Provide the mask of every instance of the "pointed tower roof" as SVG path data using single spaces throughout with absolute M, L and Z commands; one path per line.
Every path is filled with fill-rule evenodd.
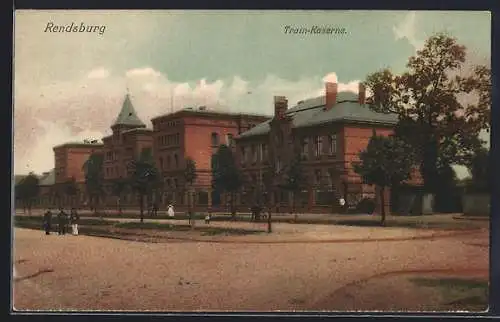
M 129 93 L 127 93 L 124 100 L 120 113 L 115 121 L 112 126 L 120 125 L 124 125 L 141 127 L 145 127 L 145 124 L 139 119 L 130 99 Z

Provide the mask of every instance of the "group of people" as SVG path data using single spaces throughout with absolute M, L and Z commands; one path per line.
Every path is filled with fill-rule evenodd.
M 64 235 L 69 232 L 69 228 L 71 225 L 72 235 L 78 235 L 78 228 L 79 216 L 75 208 L 71 209 L 69 214 L 65 212 L 61 206 L 57 215 L 57 230 L 59 235 Z M 50 235 L 52 228 L 52 219 L 53 215 L 50 208 L 45 212 L 44 217 L 43 224 L 46 235 Z

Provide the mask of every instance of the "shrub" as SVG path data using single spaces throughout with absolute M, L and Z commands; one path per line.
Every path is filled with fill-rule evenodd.
M 375 210 L 375 200 L 372 198 L 363 198 L 356 206 L 356 212 L 361 213 L 365 213 L 372 214 Z

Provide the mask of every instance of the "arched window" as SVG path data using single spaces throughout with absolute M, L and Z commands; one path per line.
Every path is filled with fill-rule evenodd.
M 217 133 L 213 132 L 211 135 L 211 145 L 212 147 L 216 147 L 219 146 L 219 135 Z
M 174 154 L 174 163 L 176 169 L 179 165 L 178 155 L 176 154 Z
M 167 157 L 167 168 L 168 170 L 171 166 L 171 158 L 169 154 Z

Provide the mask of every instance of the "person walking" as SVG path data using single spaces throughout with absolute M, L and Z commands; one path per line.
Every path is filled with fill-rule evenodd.
M 65 235 L 66 231 L 66 214 L 63 209 L 62 207 L 58 210 L 60 210 L 57 216 L 58 222 L 58 234 L 61 235 Z
M 45 233 L 46 235 L 50 235 L 51 229 L 52 213 L 50 208 L 48 208 L 44 215 L 44 221 L 43 219 Z
M 77 234 L 78 236 L 78 228 L 79 216 L 75 208 L 72 208 L 71 211 L 70 219 L 72 230 L 72 235 L 76 236 Z
M 345 206 L 346 204 L 345 199 L 341 197 L 339 200 L 340 208 L 341 206 L 342 213 L 346 213 L 346 206 Z

